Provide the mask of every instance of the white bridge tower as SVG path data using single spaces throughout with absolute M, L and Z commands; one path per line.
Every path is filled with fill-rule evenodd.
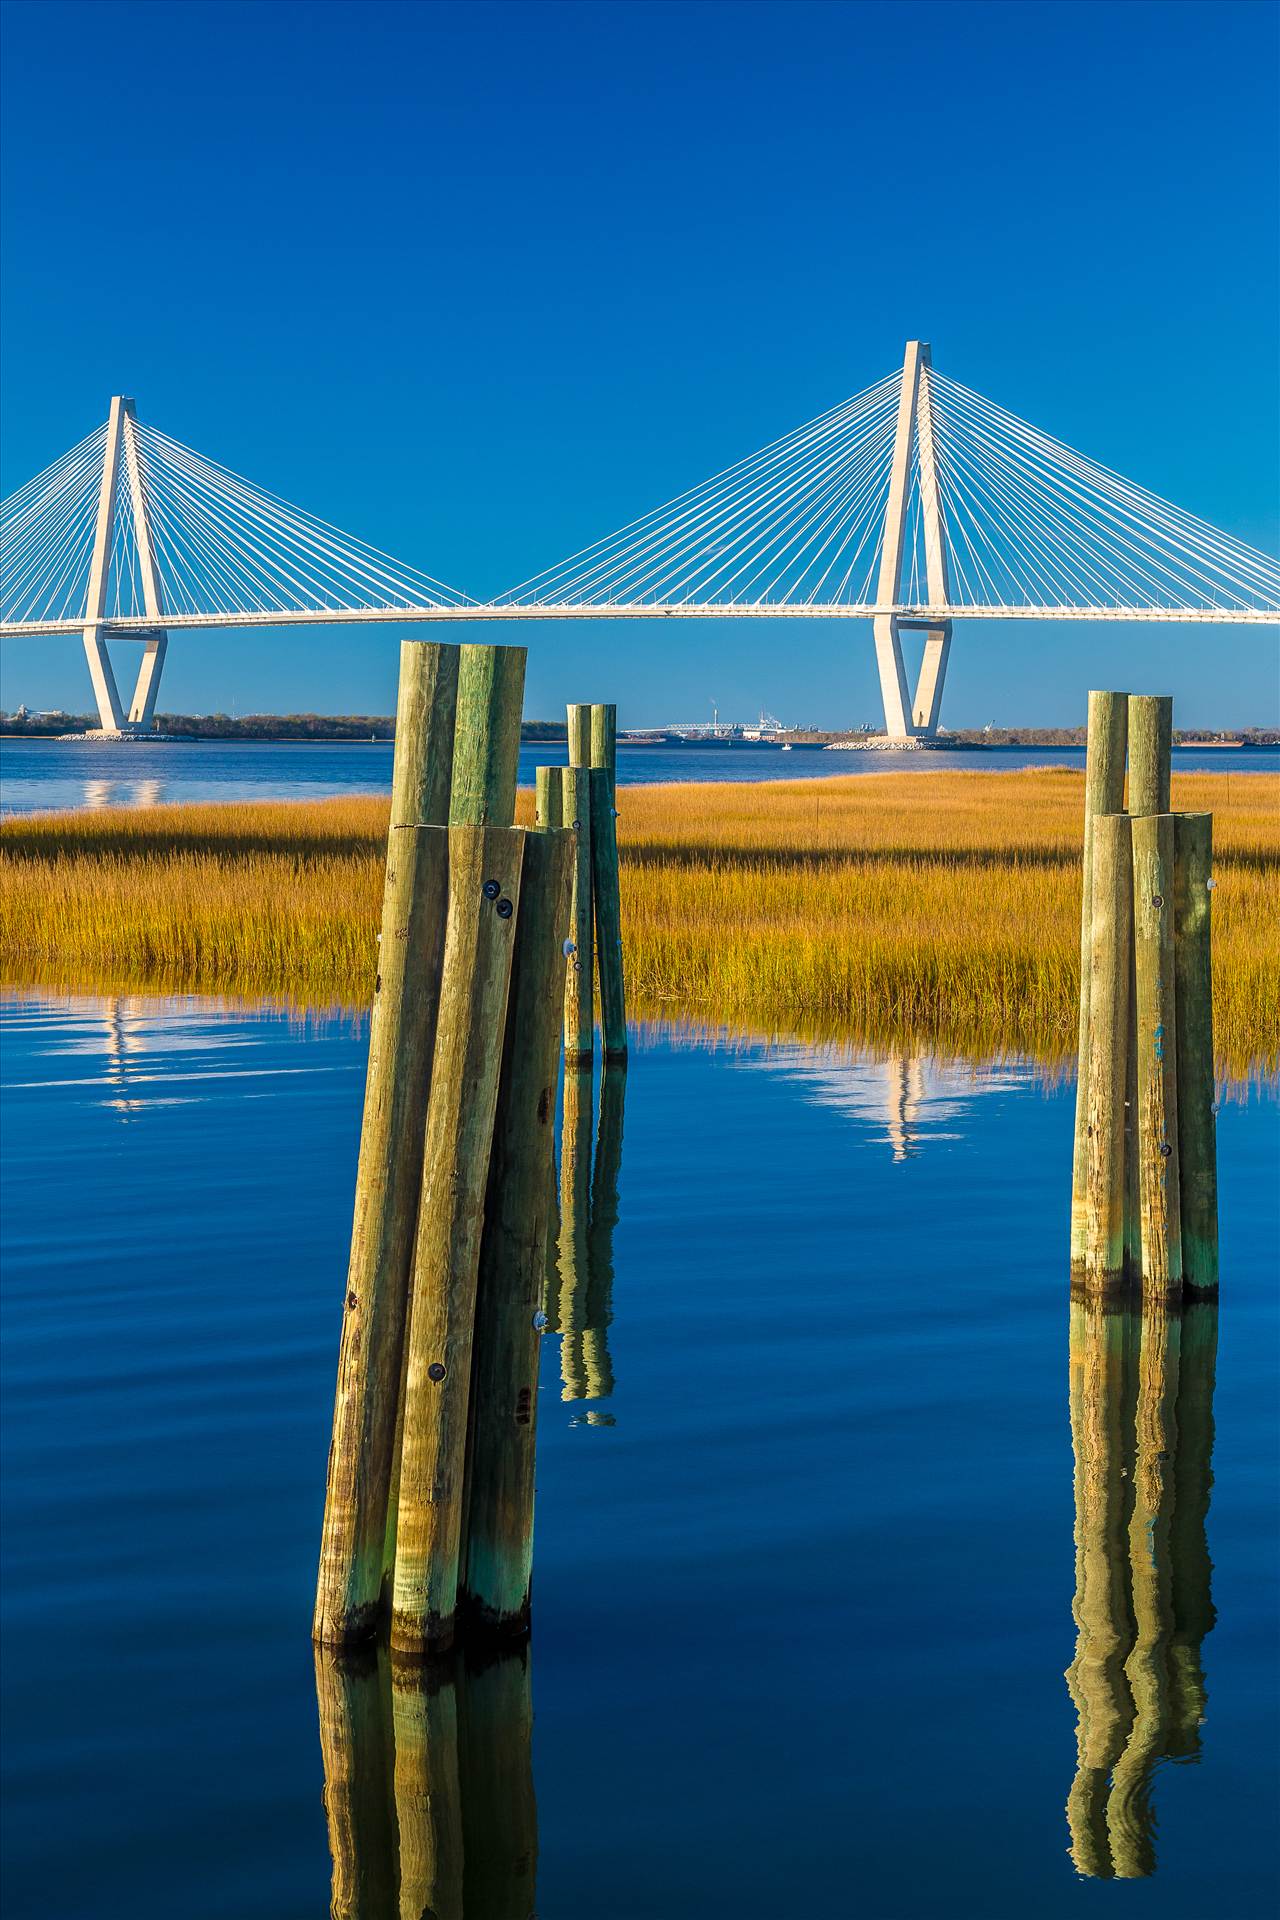
M 944 610 L 950 606 L 946 530 L 938 484 L 930 386 L 931 358 L 928 343 L 914 341 L 907 343 L 882 540 L 877 602 L 881 608 L 901 605 L 903 560 L 914 450 L 918 467 L 920 514 L 925 550 L 928 607 Z M 952 620 L 941 610 L 934 618 L 927 612 L 878 612 L 872 621 L 887 733 L 890 738 L 933 737 L 937 729 L 952 633 Z M 926 642 L 913 701 L 909 698 L 901 639 L 903 629 L 924 630 Z
M 150 730 L 167 644 L 158 573 L 137 436 L 135 402 L 118 395 L 111 402 L 105 442 L 83 638 L 103 733 L 142 733 Z M 127 716 L 122 706 L 106 642 L 116 633 L 106 611 L 122 455 L 127 476 L 134 546 L 146 617 L 154 624 L 141 628 L 132 625 L 121 637 L 143 642 L 144 651 Z

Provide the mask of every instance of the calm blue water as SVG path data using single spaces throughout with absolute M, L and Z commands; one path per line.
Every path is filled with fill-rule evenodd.
M 305 799 L 355 792 L 390 792 L 392 756 L 391 744 L 281 744 L 27 741 L 0 741 L 0 813 L 64 808 L 267 799 Z M 619 783 L 791 779 L 906 770 L 926 773 L 941 769 L 995 770 L 1044 765 L 1084 765 L 1084 749 L 1059 748 L 917 753 L 731 749 L 623 749 L 618 750 Z M 1172 759 L 1175 771 L 1259 772 L 1280 770 L 1280 751 L 1176 750 Z M 566 750 L 551 744 L 521 749 L 520 784 L 531 785 L 537 764 L 563 764 Z
M 482 1681 L 459 1693 L 463 1760 L 418 1807 L 468 1832 L 466 1920 L 530 1911 L 491 1883 L 535 1868 L 541 1920 L 665 1920 L 1129 1914 L 1243 1920 L 1274 1910 L 1278 1103 L 1267 1091 L 1228 1102 L 1219 1116 L 1224 1260 L 1208 1540 L 1187 1503 L 1173 1596 L 1211 1578 L 1213 1614 L 1179 1625 L 1181 1660 L 1203 1665 L 1207 1698 L 1152 1774 L 1154 1875 L 1108 1886 L 1073 1867 L 1065 1808 L 1076 1772 L 1076 1714 L 1064 1675 L 1076 1653 L 1076 1554 L 1064 1256 L 1073 1095 L 1015 1062 L 994 1069 L 739 1044 L 713 1049 L 649 1031 L 628 1072 L 611 1257 L 600 1254 L 582 1333 L 544 1343 L 530 1752 L 512 1712 L 488 1747 Z M 328 1911 L 330 1864 L 309 1627 L 364 1067 L 361 1023 L 199 1003 L 8 997 L 3 1004 L 5 1767 L 9 1920 L 290 1920 Z M 384 1809 L 352 1824 L 364 1883 L 349 1912 L 376 1916 L 390 1774 L 365 1725 L 357 1775 Z M 1138 1560 L 1167 1550 L 1160 1530 L 1136 1538 Z M 482 1677 L 518 1700 L 521 1669 Z M 453 1920 L 464 1907 L 435 1888 L 431 1904 Z M 1206 1449 L 1204 1411 L 1183 1440 Z

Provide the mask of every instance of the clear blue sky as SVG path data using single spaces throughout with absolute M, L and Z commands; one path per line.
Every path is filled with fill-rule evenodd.
M 525 577 L 814 415 L 892 368 L 908 335 L 929 338 L 941 370 L 1238 536 L 1274 550 L 1277 534 L 1276 9 L 1264 3 L 920 4 L 693 3 L 343 4 L 9 0 L 3 9 L 3 490 L 10 491 L 103 419 L 111 392 L 133 393 L 142 419 L 481 598 Z M 854 723 L 878 714 L 870 634 L 861 624 L 529 626 L 528 714 L 557 714 L 566 698 L 618 698 L 624 723 L 770 708 L 785 718 Z M 1278 648 L 1272 631 L 1008 625 L 959 629 L 944 716 L 951 724 L 1077 721 L 1090 683 L 1173 691 L 1184 723 L 1275 722 Z M 386 630 L 176 637 L 160 701 L 169 710 L 391 710 L 397 647 Z M 3 704 L 88 706 L 79 641 L 4 644 Z

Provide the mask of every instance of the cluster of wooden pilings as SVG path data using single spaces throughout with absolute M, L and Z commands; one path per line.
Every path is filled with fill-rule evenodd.
M 593 768 L 584 771 L 583 797 L 529 831 L 514 826 L 525 650 L 410 641 L 402 647 L 388 857 L 314 1628 L 318 1645 L 349 1650 L 389 1626 L 392 1655 L 419 1659 L 451 1648 L 461 1619 L 475 1640 L 519 1638 L 528 1632 L 538 1365 L 548 1246 L 555 1236 L 554 1126 L 569 957 L 582 969 L 582 939 L 571 930 L 572 905 L 584 891 L 612 916 L 619 1020 L 622 1016 L 612 764 L 601 762 L 601 842 L 612 849 L 612 892 L 588 864 Z M 589 1035 L 575 1025 L 575 1057 L 591 1052 Z M 614 1034 L 625 1056 L 625 1023 Z
M 1212 815 L 1170 812 L 1172 702 L 1170 698 L 1105 692 L 1089 693 L 1084 839 L 1078 1084 L 1073 1174 L 1072 1277 L 1086 1292 L 1109 1293 L 1140 1282 L 1145 1298 L 1212 1296 L 1218 1284 L 1218 1251 L 1211 945 Z
M 566 1070 L 592 1069 L 596 1026 L 594 976 L 599 975 L 601 1029 L 605 1063 L 624 1064 L 628 1055 L 621 934 L 616 792 L 616 707 L 608 704 L 570 704 L 567 709 L 568 766 L 541 766 L 536 771 L 535 822 L 542 830 L 573 826 L 576 835 L 571 907 L 572 945 L 566 979 L 564 1043 Z

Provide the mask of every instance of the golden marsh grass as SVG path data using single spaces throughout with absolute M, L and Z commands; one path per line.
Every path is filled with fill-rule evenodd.
M 626 787 L 620 791 L 624 930 L 633 1011 L 819 1038 L 921 1042 L 972 1054 L 1015 1049 L 1053 1060 L 1075 1048 L 1082 778 L 1076 770 L 869 774 L 794 782 Z M 0 968 L 9 983 L 281 996 L 298 1004 L 365 1004 L 373 984 L 388 804 L 363 797 L 327 801 L 109 810 L 8 820 L 0 831 Z M 1274 1071 L 1280 1056 L 1280 956 L 1274 910 L 1280 861 L 1280 776 L 1175 775 L 1174 807 L 1214 812 L 1216 1015 L 1220 1063 L 1233 1072 Z

